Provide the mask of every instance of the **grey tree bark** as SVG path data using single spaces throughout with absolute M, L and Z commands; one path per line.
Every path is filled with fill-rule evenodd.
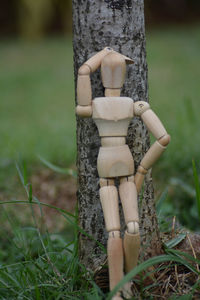
M 124 87 L 122 91 L 122 95 L 130 97 L 135 101 L 143 100 L 148 102 L 147 69 L 145 43 L 144 10 L 144 5 L 143 0 L 73 0 L 73 37 L 74 59 L 75 85 L 76 86 L 77 69 L 91 56 L 95 53 L 101 50 L 106 46 L 110 46 L 119 52 L 131 58 L 135 61 L 134 65 L 128 66 L 126 80 Z M 79 246 L 80 260 L 90 271 L 94 272 L 102 266 L 106 258 L 106 254 L 101 249 L 95 240 L 106 246 L 107 234 L 105 230 L 104 221 L 99 198 L 99 188 L 98 175 L 96 166 L 98 150 L 100 146 L 100 139 L 98 135 L 97 129 L 92 119 L 85 119 L 77 118 L 77 158 L 78 180 L 78 192 L 77 192 L 79 212 L 79 226 L 95 239 L 92 239 L 81 233 L 79 237 Z M 139 202 L 140 218 L 140 230 L 142 239 L 141 260 L 160 252 L 161 248 L 154 203 L 151 170 L 146 177 L 144 188 L 143 196 Z M 149 147 L 149 136 L 146 128 L 139 118 L 135 118 L 129 126 L 127 141 L 132 153 L 137 167 L 140 161 Z M 91 75 L 93 91 L 93 97 L 103 96 L 103 87 L 101 83 L 100 75 L 99 71 Z M 122 219 L 122 229 L 124 229 L 124 224 Z

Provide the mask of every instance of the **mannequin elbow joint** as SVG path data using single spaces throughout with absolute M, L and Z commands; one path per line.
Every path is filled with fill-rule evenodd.
M 163 146 L 166 147 L 169 143 L 171 138 L 169 134 L 165 134 L 164 136 L 159 139 L 159 143 Z

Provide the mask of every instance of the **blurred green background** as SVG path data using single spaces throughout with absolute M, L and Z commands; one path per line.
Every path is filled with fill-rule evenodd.
M 0 200 L 7 200 L 15 198 L 23 200 L 23 196 L 14 162 L 26 162 L 28 177 L 30 181 L 36 176 L 42 187 L 47 168 L 39 161 L 38 155 L 63 168 L 74 168 L 76 156 L 73 66 L 71 1 L 65 0 L 9 0 L 1 4 L 0 19 L 0 55 L 1 59 L 0 80 Z M 200 226 L 193 179 L 192 158 L 199 168 L 200 122 L 199 114 L 200 106 L 199 100 L 200 86 L 199 82 L 200 74 L 200 3 L 196 0 L 156 0 L 145 0 L 147 52 L 147 57 L 149 72 L 149 94 L 151 106 L 162 120 L 172 138 L 167 151 L 155 166 L 153 171 L 156 199 L 167 189 L 165 200 L 162 205 L 162 211 L 167 218 L 177 214 L 180 224 L 194 230 L 199 230 Z M 50 173 L 47 177 L 52 177 L 51 186 L 59 180 L 63 181 L 63 176 Z M 38 184 L 34 191 L 48 203 L 48 192 L 44 197 Z M 54 204 L 61 205 L 57 195 Z M 70 184 L 74 193 L 74 180 Z M 64 195 L 69 198 L 68 191 Z

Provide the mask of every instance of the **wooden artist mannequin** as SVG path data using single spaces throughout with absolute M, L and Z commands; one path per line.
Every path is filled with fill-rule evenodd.
M 100 198 L 103 210 L 106 228 L 109 233 L 107 247 L 109 273 L 110 291 L 124 277 L 124 271 L 128 272 L 136 266 L 138 259 L 140 245 L 139 224 L 137 196 L 140 191 L 145 175 L 152 166 L 164 151 L 170 140 L 170 138 L 161 122 L 152 110 L 147 102 L 143 101 L 139 101 L 134 103 L 132 99 L 127 97 L 120 97 L 120 90 L 124 84 L 126 69 L 126 64 L 133 64 L 132 60 L 108 47 L 106 47 L 88 60 L 80 67 L 78 72 L 77 91 L 78 104 L 76 108 L 76 114 L 81 117 L 92 117 L 98 129 L 101 140 L 101 145 L 97 161 L 97 167 L 100 180 Z M 134 116 L 139 116 L 146 125 L 149 130 L 156 138 L 156 142 L 151 146 L 141 161 L 136 173 L 134 177 L 134 161 L 126 141 L 128 127 L 130 122 Z M 105 97 L 96 98 L 92 101 L 90 74 L 100 67 L 101 69 L 102 82 L 105 89 Z M 125 232 L 123 242 L 120 236 L 120 221 L 118 203 L 118 192 L 114 182 L 117 177 L 120 179 L 119 193 L 122 204 L 125 221 L 127 228 Z M 113 299 L 122 299 L 119 292 Z

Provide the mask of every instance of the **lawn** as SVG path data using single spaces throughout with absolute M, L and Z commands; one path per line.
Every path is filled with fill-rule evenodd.
M 0 75 L 1 88 L 0 93 L 1 100 L 0 105 L 0 132 L 1 136 L 0 149 L 1 165 L 5 165 L 10 160 L 22 157 L 30 162 L 35 162 L 37 153 L 44 156 L 48 159 L 69 164 L 73 163 L 75 159 L 75 128 L 74 105 L 73 71 L 72 48 L 71 39 L 60 38 L 58 39 L 47 40 L 36 43 L 27 43 L 20 41 L 4 41 L 0 47 L 0 53 L 2 60 Z
M 154 169 L 156 188 L 156 193 L 160 194 L 168 186 L 168 199 L 163 207 L 164 212 L 177 215 L 182 224 L 194 230 L 200 229 L 198 210 L 195 195 L 192 165 L 192 159 L 196 161 L 197 168 L 199 173 L 199 159 L 200 155 L 199 151 L 200 139 L 199 131 L 200 125 L 200 120 L 199 116 L 200 104 L 199 98 L 200 90 L 199 80 L 200 76 L 200 26 L 195 27 L 171 28 L 148 32 L 147 37 L 147 57 L 149 68 L 149 88 L 150 102 L 153 108 L 158 114 L 165 125 L 171 136 L 171 142 L 167 150 Z
M 33 168 L 41 168 L 41 163 L 38 158 L 38 155 L 59 165 L 65 166 L 74 164 L 76 155 L 75 134 L 74 98 L 73 77 L 72 43 L 70 38 L 61 38 L 39 41 L 36 43 L 28 43 L 18 40 L 6 40 L 0 43 L 0 53 L 2 60 L 0 74 L 0 137 L 0 166 L 1 170 L 0 175 L 0 198 L 11 197 L 16 196 L 16 190 L 19 186 L 16 183 L 16 174 L 15 161 L 19 162 L 26 161 L 28 170 L 33 174 Z
M 183 171 L 187 177 L 187 172 L 191 166 L 191 162 L 192 158 L 199 159 L 199 152 L 200 136 L 198 130 L 200 127 L 200 119 L 198 115 L 200 108 L 199 96 L 200 90 L 199 80 L 200 76 L 200 55 L 199 51 L 200 45 L 200 26 L 176 29 L 172 28 L 149 32 L 147 35 L 147 57 L 149 69 L 149 88 L 150 102 L 152 106 L 158 114 L 171 135 L 172 139 L 169 148 L 161 160 L 160 164 L 163 164 L 163 171 L 170 177 L 175 174 L 182 176 Z M 163 178 L 167 175 L 163 173 Z

